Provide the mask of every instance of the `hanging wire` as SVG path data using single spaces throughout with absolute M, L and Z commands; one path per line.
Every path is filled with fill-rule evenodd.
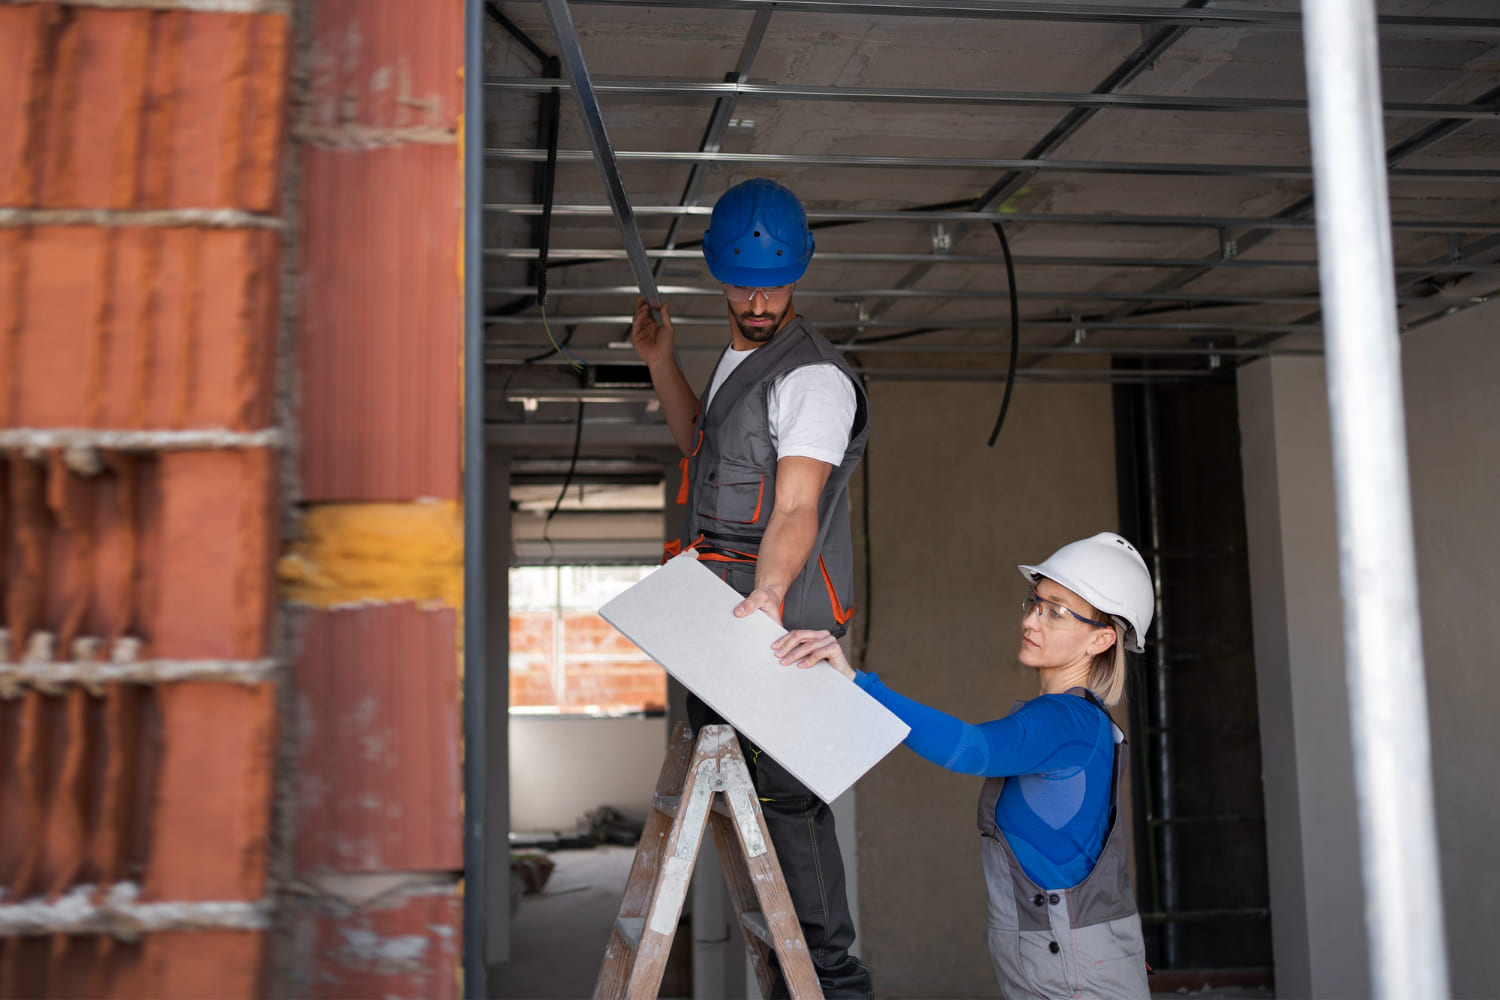
M 1019 350 L 1019 310 L 1014 267 L 1011 250 L 1000 222 L 993 222 L 993 227 L 1000 241 L 1007 275 L 1011 321 L 1011 333 L 1009 359 L 1004 393 L 1000 410 L 993 429 L 988 440 L 988 446 L 993 447 L 1003 425 L 1012 396 Z

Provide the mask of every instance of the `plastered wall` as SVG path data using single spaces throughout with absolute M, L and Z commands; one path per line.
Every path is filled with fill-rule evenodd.
M 1046 556 L 1062 543 L 1117 526 L 1111 389 L 1106 385 L 1019 385 L 996 447 L 984 447 L 1000 401 L 999 386 L 874 381 L 870 386 L 874 423 L 869 450 L 872 601 L 860 597 L 860 615 L 871 614 L 866 666 L 898 691 L 975 722 L 1005 714 L 1016 700 L 1036 695 L 1036 680 L 1015 663 L 1022 581 L 1014 565 Z M 860 782 L 857 842 L 861 922 L 860 955 L 873 966 L 876 992 L 887 997 L 984 997 L 998 994 L 985 943 L 985 892 L 979 864 L 975 810 L 982 779 L 948 773 L 901 747 Z M 862 618 L 855 621 L 857 647 Z
M 1332 479 L 1323 364 L 1320 360 L 1282 358 L 1248 367 L 1240 376 L 1241 415 L 1266 784 L 1267 822 L 1278 996 L 1369 996 L 1360 887 L 1342 650 Z M 1468 311 L 1405 335 L 1403 353 L 1409 459 L 1433 759 L 1433 775 L 1450 972 L 1455 997 L 1489 997 L 1500 974 L 1500 961 L 1489 939 L 1500 920 L 1500 876 L 1490 858 L 1500 836 L 1500 777 L 1491 763 L 1500 756 L 1500 732 L 1493 724 L 1500 696 L 1487 624 L 1500 597 L 1500 536 L 1494 524 L 1495 497 L 1500 490 L 1500 436 L 1489 374 L 1500 359 L 1493 329 L 1500 311 L 1493 306 Z
M 512 716 L 509 721 L 511 828 L 520 831 L 573 831 L 582 817 L 603 805 L 645 813 L 649 806 L 661 766 L 667 731 L 666 717 L 581 718 Z

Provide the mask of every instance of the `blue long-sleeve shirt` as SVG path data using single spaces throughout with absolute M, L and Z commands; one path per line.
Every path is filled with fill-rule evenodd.
M 1102 851 L 1108 828 L 1114 760 L 1113 727 L 1107 715 L 1087 699 L 1073 695 L 1044 695 L 1021 704 L 1011 715 L 980 724 L 970 724 L 889 690 L 874 673 L 859 673 L 855 682 L 911 727 L 905 744 L 923 757 L 947 769 L 966 774 L 1007 777 L 996 807 L 996 822 L 1026 874 L 1043 889 L 1060 889 L 1079 884 L 1090 872 Z

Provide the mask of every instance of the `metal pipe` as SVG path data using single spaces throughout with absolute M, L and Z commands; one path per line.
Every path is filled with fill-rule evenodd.
M 1066 3 L 1044 0 L 924 0 L 918 4 L 909 0 L 576 0 L 581 4 L 614 7 L 649 6 L 653 7 L 750 11 L 761 9 L 806 13 L 857 13 L 886 16 L 948 17 L 1065 22 L 1171 25 L 1212 28 L 1253 28 L 1297 31 L 1302 21 L 1296 11 L 1217 8 L 1209 10 L 1188 11 L 1108 3 Z M 1450 17 L 1388 16 L 1379 18 L 1380 27 L 1388 31 L 1445 32 L 1461 36 L 1500 31 L 1500 20 Z
M 641 294 L 658 320 L 661 300 L 632 212 L 631 206 L 607 132 L 566 0 L 543 0 L 545 12 L 557 43 L 564 68 L 578 102 L 591 145 L 590 153 L 603 178 L 606 195 L 611 205 L 624 247 Z M 483 156 L 488 159 L 492 154 L 486 149 Z
M 1410 501 L 1399 340 L 1396 325 L 1383 132 L 1375 10 L 1371 0 L 1320 0 L 1304 4 L 1304 39 L 1316 197 L 1319 207 L 1318 241 L 1328 355 L 1326 364 L 1339 538 L 1340 578 L 1372 987 L 1378 998 L 1446 998 L 1449 992 L 1430 768 L 1430 746 Z
M 1237 164 L 951 157 L 888 155 L 751 153 L 651 150 L 607 150 L 615 177 L 607 180 L 613 208 L 616 197 L 625 197 L 618 175 L 617 161 L 663 163 L 724 163 L 757 165 L 873 168 L 1012 170 L 1140 176 L 1176 176 L 1254 178 L 1273 180 L 1302 180 L 1312 178 L 1312 168 L 1298 165 Z M 1410 181 L 1495 183 L 1496 175 L 1493 169 L 1472 170 L 1443 168 L 1395 168 L 1389 171 L 1391 178 Z M 532 147 L 485 148 L 484 158 L 498 161 L 537 162 L 550 158 L 550 150 Z M 597 147 L 589 150 L 557 150 L 557 162 L 602 162 Z M 634 226 L 628 203 L 626 219 Z
M 464 751 L 463 760 L 463 859 L 466 890 L 463 895 L 462 966 L 465 997 L 489 997 L 488 966 L 509 959 L 509 907 L 489 905 L 496 900 L 509 898 L 509 872 L 492 872 L 486 862 L 488 834 L 505 837 L 506 830 L 490 831 L 486 822 L 489 754 L 486 720 L 486 686 L 484 537 L 485 385 L 484 345 L 483 160 L 468 154 L 463 161 L 464 192 L 462 245 L 464 316 L 463 341 L 464 372 L 463 443 L 464 471 L 464 597 L 462 666 Z M 464 0 L 464 149 L 477 150 L 484 142 L 484 0 Z M 493 884 L 497 877 L 504 880 L 500 887 Z
M 968 104 L 1007 106 L 1056 106 L 1085 108 L 1210 113 L 1305 114 L 1308 105 L 1304 101 L 1283 99 L 1032 91 L 1001 91 L 958 89 L 922 89 L 907 87 L 863 87 L 778 83 L 734 83 L 663 79 L 604 78 L 592 82 L 596 92 L 651 97 L 720 96 L 731 93 L 740 99 L 882 102 L 953 105 Z M 1500 108 L 1471 103 L 1390 102 L 1383 107 L 1389 117 L 1460 119 L 1493 119 L 1500 116 Z M 533 77 L 494 77 L 486 79 L 487 88 L 533 92 L 549 86 Z

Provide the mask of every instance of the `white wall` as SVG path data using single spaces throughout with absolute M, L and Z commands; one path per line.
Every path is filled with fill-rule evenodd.
M 1240 376 L 1242 433 L 1267 801 L 1267 828 L 1279 996 L 1369 996 L 1356 835 L 1336 566 L 1337 550 L 1323 364 L 1317 359 L 1280 358 L 1245 367 Z M 1439 844 L 1452 984 L 1456 997 L 1491 997 L 1500 978 L 1500 953 L 1491 940 L 1500 920 L 1500 870 L 1493 862 L 1493 846 L 1500 842 L 1500 680 L 1487 626 L 1500 602 L 1500 540 L 1495 518 L 1500 479 L 1500 409 L 1489 375 L 1500 365 L 1500 342 L 1493 333 L 1500 311 L 1493 305 L 1468 311 L 1407 334 L 1403 344 L 1407 422 Z
M 1020 600 L 1026 590 L 1015 564 L 1042 559 L 1062 543 L 1117 526 L 1111 389 L 1106 385 L 1021 383 L 995 449 L 984 446 L 1000 402 L 1001 386 L 890 382 L 872 383 L 873 427 L 869 452 L 874 597 L 868 609 L 861 593 L 855 635 L 868 612 L 872 629 L 866 666 L 896 690 L 972 722 L 1007 714 L 1015 700 L 1036 696 L 1037 680 L 1015 663 Z M 985 943 L 985 888 L 980 868 L 976 810 L 982 779 L 949 773 L 900 746 L 860 782 L 857 844 L 860 863 L 861 955 L 873 968 L 876 995 L 891 997 L 985 997 L 999 994 Z
M 1352 755 L 1343 665 L 1331 459 L 1322 362 L 1316 358 L 1276 358 L 1241 368 L 1238 385 L 1263 771 L 1276 985 L 1278 997 L 1369 997 Z
M 667 733 L 665 717 L 586 718 L 512 715 L 509 721 L 510 829 L 517 831 L 573 831 L 581 817 L 604 804 L 644 813 L 649 805 L 663 761 Z

